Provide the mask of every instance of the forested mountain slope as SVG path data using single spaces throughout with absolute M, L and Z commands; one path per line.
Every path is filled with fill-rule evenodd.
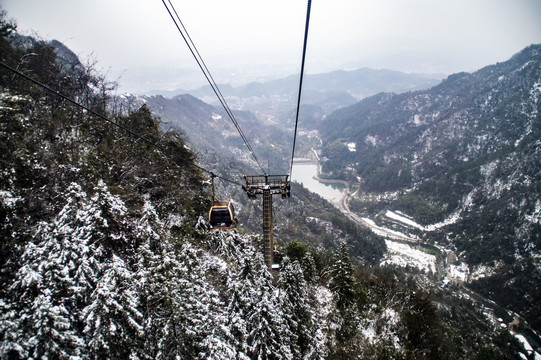
M 423 226 L 412 230 L 427 241 L 455 249 L 461 261 L 466 261 L 470 266 L 472 286 L 485 295 L 522 314 L 540 330 L 541 316 L 538 305 L 541 297 L 541 45 L 532 45 L 505 62 L 485 67 L 477 72 L 451 75 L 439 85 L 429 90 L 397 95 L 383 93 L 330 114 L 320 128 L 325 143 L 322 153 L 324 158 L 323 169 L 329 177 L 347 179 L 358 185 L 359 193 L 351 202 L 352 208 L 361 213 L 384 214 L 386 209 L 401 212 Z M 374 202 L 368 198 L 387 199 Z M 352 142 L 356 151 L 350 151 Z
M 201 151 L 208 150 L 218 153 L 224 158 L 233 157 L 250 168 L 259 169 L 257 164 L 246 147 L 235 126 L 223 108 L 210 105 L 188 94 L 183 94 L 169 99 L 162 96 L 125 96 L 125 103 L 138 107 L 144 104 L 150 107 L 163 122 L 164 129 L 172 129 L 179 130 L 185 133 L 190 144 Z M 235 110 L 234 118 L 241 126 L 256 154 L 268 154 L 272 152 L 274 159 L 283 159 L 287 157 L 286 152 L 290 150 L 289 145 L 292 131 L 286 130 L 274 123 L 260 119 L 252 112 Z M 260 163 L 265 159 L 259 159 Z

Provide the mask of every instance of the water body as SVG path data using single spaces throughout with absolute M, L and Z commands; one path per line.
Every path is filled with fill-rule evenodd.
M 343 184 L 335 183 L 326 183 L 318 181 L 313 177 L 317 176 L 318 170 L 318 166 L 314 164 L 294 164 L 292 172 L 292 181 L 303 184 L 304 187 L 317 194 L 329 201 L 335 203 L 339 202 L 343 196 L 346 189 Z

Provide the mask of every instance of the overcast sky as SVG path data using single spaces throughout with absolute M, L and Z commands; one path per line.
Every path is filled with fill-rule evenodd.
M 541 43 L 541 0 L 313 0 L 307 56 L 306 73 L 316 73 L 339 69 L 352 69 L 361 67 L 386 68 L 409 72 L 453 73 L 460 71 L 473 71 L 490 64 L 505 60 L 531 43 Z M 123 73 L 125 78 L 132 78 L 136 68 L 182 68 L 199 70 L 160 0 L 0 0 L 2 7 L 18 25 L 19 32 L 29 34 L 33 31 L 43 38 L 60 40 L 84 59 L 93 54 L 102 68 L 108 68 L 113 77 Z M 230 81 L 225 74 L 245 73 L 259 81 L 258 72 L 280 76 L 299 71 L 307 3 L 303 0 L 171 0 L 211 71 L 216 70 L 223 78 L 215 79 L 219 83 Z M 177 80 L 175 86 L 182 86 L 182 80 Z M 230 72 L 219 72 L 227 67 Z

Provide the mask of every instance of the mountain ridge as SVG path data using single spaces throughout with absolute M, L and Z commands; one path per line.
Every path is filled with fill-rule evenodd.
M 429 75 L 403 72 L 387 69 L 375 69 L 364 67 L 354 70 L 336 70 L 325 73 L 305 74 L 303 89 L 321 92 L 338 92 L 352 94 L 355 98 L 360 99 L 381 91 L 402 92 L 434 86 L 441 81 L 442 75 Z M 226 83 L 218 85 L 229 96 L 238 96 L 242 97 L 278 95 L 298 92 L 299 75 L 296 74 L 277 79 L 263 82 L 255 81 L 234 87 Z M 172 97 L 185 93 L 200 97 L 214 96 L 210 86 L 206 85 L 196 89 L 187 90 L 183 89 L 175 90 L 154 90 L 146 95 L 161 95 Z

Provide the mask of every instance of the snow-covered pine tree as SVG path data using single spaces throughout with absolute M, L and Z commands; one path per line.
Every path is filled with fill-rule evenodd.
M 149 236 L 136 248 L 136 270 L 134 276 L 134 280 L 139 290 L 140 300 L 140 304 L 143 315 L 144 323 L 144 344 L 140 347 L 146 355 L 145 359 L 154 359 L 156 354 L 158 353 L 157 346 L 160 333 L 157 323 L 157 317 L 159 313 L 156 303 L 153 302 L 155 298 L 152 293 L 156 288 L 154 281 L 155 273 L 155 269 L 158 265 L 161 257 L 155 251 L 159 237 L 155 238 Z M 143 226 L 138 229 L 150 229 Z
M 169 242 L 173 239 L 166 236 L 161 238 L 161 242 L 153 250 L 148 244 L 140 246 L 140 266 L 144 264 L 145 288 L 144 293 L 146 297 L 143 301 L 145 305 L 145 332 L 148 336 L 144 351 L 151 357 L 161 359 L 179 358 L 202 359 L 212 359 L 235 358 L 236 352 L 226 325 L 225 307 L 218 292 L 214 289 L 206 278 L 204 261 L 195 247 L 188 242 L 174 245 Z
M 213 359 L 234 358 L 236 352 L 232 344 L 232 339 L 226 327 L 227 318 L 225 305 L 219 293 L 214 289 L 206 275 L 207 263 L 203 251 L 198 249 L 188 242 L 179 247 L 178 254 L 184 271 L 178 274 L 178 278 L 181 292 L 180 303 L 175 316 L 180 320 L 180 328 L 178 333 L 185 346 L 185 353 L 188 358 L 201 359 Z
M 31 241 L 25 244 L 20 263 L 21 265 L 10 287 L 12 298 L 8 299 L 9 309 L 18 311 L 20 319 L 11 323 L 10 327 L 15 334 L 21 334 L 19 340 L 20 348 L 6 348 L 6 351 L 15 351 L 22 357 L 30 356 L 37 358 L 69 358 L 75 356 L 86 356 L 87 350 L 83 335 L 83 317 L 80 310 L 89 304 L 90 297 L 96 286 L 96 280 L 102 275 L 103 267 L 102 263 L 107 257 L 107 248 L 115 241 L 124 241 L 122 216 L 126 213 L 125 206 L 119 198 L 111 194 L 101 180 L 94 189 L 94 194 L 90 199 L 81 186 L 75 183 L 71 184 L 64 195 L 68 202 L 50 223 L 42 223 Z
M 298 260 L 291 261 L 286 257 L 282 263 L 278 285 L 280 292 L 280 299 L 283 310 L 290 327 L 295 336 L 292 340 L 297 340 L 290 346 L 295 359 L 321 359 L 325 357 L 328 351 L 326 348 L 325 341 L 319 322 L 320 316 L 317 312 L 316 302 L 314 296 L 314 290 L 312 286 L 306 282 L 304 274 Z
M 355 300 L 355 281 L 353 277 L 353 266 L 349 256 L 347 244 L 343 241 L 339 248 L 338 252 L 335 253 L 334 257 L 334 261 L 331 268 L 331 280 L 329 286 L 334 296 L 338 309 L 342 310 L 347 308 L 354 304 Z
M 240 359 L 248 358 L 261 360 L 270 359 L 293 359 L 293 353 L 290 348 L 296 342 L 295 336 L 285 319 L 286 317 L 281 306 L 277 289 L 272 284 L 272 276 L 265 265 L 262 254 L 249 247 L 239 260 L 238 271 L 229 281 L 228 287 L 231 293 L 231 297 L 228 307 L 229 325 L 236 340 L 236 346 L 239 351 Z
M 69 201 L 51 224 L 42 223 L 33 239 L 25 245 L 21 260 L 21 266 L 15 275 L 14 282 L 10 287 L 12 298 L 11 309 L 17 309 L 19 320 L 12 323 L 12 331 L 21 336 L 17 340 L 20 346 L 15 351 L 22 357 L 42 357 L 67 358 L 81 354 L 84 343 L 78 325 L 78 306 L 91 291 L 93 284 L 89 282 L 94 276 L 94 270 L 89 267 L 89 257 L 91 253 L 89 243 L 92 236 L 90 206 L 87 195 L 78 184 L 72 184 L 65 195 Z
M 335 355 L 339 357 L 350 352 L 358 350 L 359 343 L 355 338 L 359 336 L 358 330 L 359 322 L 359 315 L 358 308 L 359 296 L 356 282 L 354 276 L 354 269 L 348 251 L 347 243 L 343 242 L 334 256 L 334 261 L 331 267 L 331 277 L 329 287 L 333 294 L 333 296 L 339 315 L 339 327 L 336 331 L 336 336 L 337 344 L 333 350 Z
M 142 350 L 143 323 L 143 314 L 140 312 L 138 290 L 133 281 L 134 274 L 119 256 L 115 255 L 104 265 L 104 270 L 98 281 L 90 299 L 90 304 L 81 312 L 86 325 L 84 332 L 89 350 L 90 358 L 95 359 L 134 359 L 139 358 L 138 353 Z

